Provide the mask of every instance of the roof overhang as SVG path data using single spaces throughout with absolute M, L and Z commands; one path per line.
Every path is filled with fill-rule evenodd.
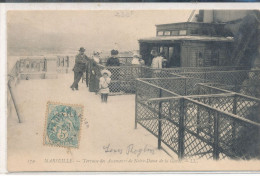
M 182 41 L 193 41 L 210 42 L 232 42 L 235 40 L 231 37 L 222 37 L 204 36 L 158 36 L 160 37 L 155 37 L 139 39 L 138 41 L 141 42 L 154 43 L 158 43 L 163 42 L 163 43 L 167 42 L 168 43 L 172 43 Z

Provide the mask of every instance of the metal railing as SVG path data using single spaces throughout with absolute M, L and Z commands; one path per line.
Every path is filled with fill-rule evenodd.
M 49 59 L 45 57 L 29 57 L 23 58 L 17 61 L 14 65 L 11 70 L 8 74 L 8 81 L 7 79 L 8 87 L 7 97 L 8 111 L 7 109 L 8 116 L 11 115 L 12 110 L 14 107 L 19 123 L 21 122 L 21 118 L 19 112 L 16 102 L 16 99 L 14 95 L 13 88 L 19 83 L 21 79 L 27 79 L 25 80 L 32 79 L 45 79 L 46 77 L 46 73 L 48 73 L 48 69 L 47 64 Z M 58 57 L 54 58 L 53 57 L 49 60 L 57 59 L 57 64 L 59 63 L 60 65 L 54 65 L 53 67 L 58 73 L 58 69 L 56 70 L 56 68 L 69 66 L 69 64 L 67 64 L 61 65 L 61 61 Z M 63 58 L 67 58 L 67 62 L 69 63 L 69 58 L 68 56 L 64 56 Z
M 57 72 L 60 73 L 67 73 L 71 71 L 72 70 L 71 68 L 74 64 L 72 62 L 73 58 L 72 60 L 70 56 L 57 56 Z
M 247 159 L 260 157 L 259 149 L 260 143 L 258 136 L 260 128 L 260 121 L 257 114 L 260 108 L 259 103 L 259 99 L 228 91 L 201 84 L 198 84 L 201 92 L 207 86 L 206 95 L 194 95 L 182 96 L 170 91 L 172 95 L 164 98 L 162 91 L 168 91 L 147 80 L 137 79 L 136 104 L 136 109 L 135 128 L 138 123 L 158 138 L 158 148 L 161 148 L 162 142 L 178 155 L 180 159 L 187 158 L 199 159 L 204 158 L 222 159 L 226 157 L 234 159 Z M 219 92 L 221 94 L 211 94 Z
M 107 69 L 112 73 L 111 77 L 112 83 L 111 81 L 110 88 L 111 94 L 129 94 L 135 93 L 135 79 L 138 78 L 158 78 L 157 82 L 158 81 L 162 83 L 164 81 L 161 79 L 174 78 L 172 77 L 179 78 L 183 78 L 189 79 L 188 84 L 190 84 L 190 86 L 185 86 L 188 90 L 188 94 L 192 94 L 193 90 L 192 89 L 196 83 L 210 82 L 204 77 L 205 73 L 197 72 L 192 73 L 192 75 L 189 75 L 189 73 L 184 73 L 184 71 L 186 71 L 190 68 L 172 68 L 158 69 L 154 69 L 150 67 L 144 66 L 112 66 L 114 67 L 109 66 L 107 67 L 103 65 L 98 65 L 100 71 L 103 69 Z M 234 70 L 239 68 L 241 67 L 225 67 L 221 68 L 213 67 L 205 67 L 201 68 L 197 68 L 197 71 L 206 70 Z M 194 70 L 196 69 L 191 67 L 190 69 Z M 203 75 L 201 76 L 195 76 L 197 75 Z M 193 78 L 198 78 L 196 79 Z
M 250 87 L 257 87 L 254 93 L 248 93 L 250 88 L 246 81 L 251 85 L 258 81 L 260 72 L 259 70 L 237 70 L 237 67 L 183 68 L 155 69 L 145 66 L 132 66 L 106 67 L 102 65 L 97 65 L 99 71 L 106 68 L 112 73 L 111 79 L 110 90 L 112 94 L 136 94 L 135 113 L 135 127 L 139 124 L 149 131 L 158 138 L 158 148 L 161 148 L 162 142 L 175 152 L 177 153 L 180 159 L 189 157 L 194 159 L 205 158 L 221 159 L 227 157 L 237 159 L 248 159 L 260 156 L 259 151 L 260 142 L 258 137 L 260 124 L 259 115 L 260 114 L 259 99 L 248 96 L 253 94 L 257 97 L 259 94 L 257 91 L 258 85 Z M 14 66 L 8 76 L 8 108 L 15 108 L 20 123 L 21 121 L 20 116 L 16 106 L 15 99 L 12 92 L 12 87 L 18 83 L 22 74 L 32 73 L 34 74 L 43 73 L 48 71 L 48 60 L 43 58 L 39 59 L 20 59 Z M 71 66 L 64 56 L 57 60 L 57 67 L 64 68 L 68 68 Z

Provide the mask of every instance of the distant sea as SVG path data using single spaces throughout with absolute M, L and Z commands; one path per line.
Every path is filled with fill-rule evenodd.
M 74 56 L 79 52 L 76 50 L 64 50 L 64 52 L 50 52 L 46 51 L 36 52 L 30 52 L 30 53 L 22 51 L 20 52 L 15 52 L 9 53 L 9 55 L 7 57 L 7 73 L 9 73 L 17 61 L 22 58 L 39 57 L 58 56 Z M 136 50 L 132 51 L 119 51 L 119 57 L 132 57 L 132 56 L 134 52 L 139 52 Z M 101 51 L 101 55 L 100 53 L 101 58 L 106 58 L 110 56 L 110 51 Z M 93 54 L 93 52 L 88 52 L 87 50 L 86 55 L 88 56 L 92 56 Z M 38 54 L 35 54 L 36 53 Z

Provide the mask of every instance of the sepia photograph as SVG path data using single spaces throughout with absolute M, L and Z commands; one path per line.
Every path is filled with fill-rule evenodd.
M 6 12 L 7 63 L 7 168 L 8 172 L 37 171 L 91 171 L 102 172 L 106 171 L 127 172 L 200 171 L 260 171 L 260 9 L 258 5 L 255 9 L 197 9 L 147 10 L 115 10 L 10 10 Z

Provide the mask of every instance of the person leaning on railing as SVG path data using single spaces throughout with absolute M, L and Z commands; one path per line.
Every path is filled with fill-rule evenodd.
M 118 56 L 118 51 L 113 49 L 112 51 L 111 49 L 111 57 L 109 57 L 107 61 L 106 66 L 111 67 L 113 68 L 108 68 L 108 70 L 112 73 L 111 80 L 119 80 L 120 74 L 120 64 L 119 60 L 117 56 Z M 111 92 L 120 92 L 121 90 L 120 83 L 121 82 L 117 81 L 113 83 L 112 82 L 110 86 Z
M 111 56 L 112 57 L 108 58 L 106 65 L 107 66 L 120 66 L 120 64 L 119 60 L 117 56 L 118 56 L 118 51 L 116 50 L 111 50 Z
M 79 50 L 79 54 L 76 56 L 75 60 L 75 64 L 73 69 L 74 73 L 74 81 L 72 85 L 71 84 L 71 89 L 74 90 L 74 89 L 78 90 L 78 83 L 83 75 L 84 72 L 86 71 L 88 62 L 89 62 L 89 58 L 84 54 L 85 50 L 82 46 Z
M 98 65 L 100 61 L 100 59 L 99 52 L 94 52 L 92 58 L 91 60 L 90 58 L 89 65 L 89 75 L 90 73 L 89 80 L 89 91 L 91 92 L 95 92 L 97 95 L 97 93 L 99 89 L 99 79 L 101 76 L 101 75 Z
M 142 57 L 138 54 L 134 54 L 133 56 L 132 63 L 131 61 L 132 65 L 144 65 L 145 64 L 143 59 L 140 58 Z

